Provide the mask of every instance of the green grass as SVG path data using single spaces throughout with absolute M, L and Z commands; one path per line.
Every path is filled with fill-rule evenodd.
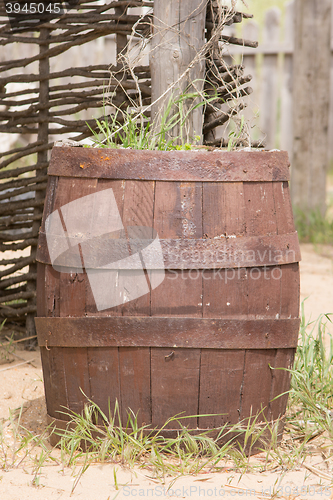
M 185 131 L 189 116 L 193 111 L 199 107 L 204 107 L 210 102 L 216 99 L 216 95 L 211 96 L 207 96 L 203 93 L 189 92 L 182 92 L 176 97 L 172 94 L 167 103 L 163 113 L 158 115 L 156 122 L 151 123 L 141 110 L 130 108 L 123 110 L 115 107 L 115 113 L 100 120 L 96 119 L 96 127 L 93 129 L 88 125 L 92 133 L 92 140 L 95 146 L 109 148 L 121 148 L 160 150 L 181 150 L 192 149 L 200 140 L 200 136 L 196 135 L 192 137 Z M 173 138 L 171 134 L 178 128 L 180 133 Z
M 289 402 L 290 415 L 288 419 L 289 425 L 293 426 L 294 432 L 306 442 L 321 434 L 326 433 L 333 445 L 333 340 L 328 330 L 328 325 L 332 324 L 331 315 L 322 315 L 315 321 L 310 323 L 305 321 L 303 311 L 300 332 L 299 344 L 292 373 L 290 397 Z
M 295 224 L 298 235 L 301 242 L 320 244 L 326 244 L 333 245 L 333 221 L 329 214 L 324 217 L 319 210 L 313 210 L 308 214 L 295 208 L 294 213 Z
M 23 427 L 21 421 L 23 410 L 23 405 L 16 410 L 9 412 L 9 418 L 7 422 L 0 422 L 0 468 L 7 470 L 25 465 L 28 462 L 35 465 L 34 470 L 37 475 L 46 460 L 56 461 L 52 456 L 51 450 L 47 440 L 50 428 L 45 429 L 41 435 L 36 435 Z M 10 430 L 10 436 L 4 431 L 8 427 Z
M 286 416 L 283 445 L 279 447 L 274 446 L 267 450 L 267 460 L 284 470 L 288 470 L 296 468 L 303 464 L 309 456 L 317 456 L 326 462 L 333 457 L 333 340 L 328 328 L 332 324 L 331 315 L 321 315 L 316 321 L 310 322 L 305 321 L 303 303 L 299 341 L 293 367 L 291 371 L 291 385 Z

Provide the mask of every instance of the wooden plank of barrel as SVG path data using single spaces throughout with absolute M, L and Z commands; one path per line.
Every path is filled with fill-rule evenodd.
M 284 415 L 288 396 L 276 397 L 290 389 L 290 373 L 283 369 L 292 367 L 299 329 L 299 247 L 294 225 L 288 185 L 290 164 L 285 152 L 172 151 L 168 152 L 54 147 L 50 163 L 48 188 L 38 246 L 37 333 L 41 349 L 48 416 L 61 428 L 69 418 L 64 409 L 81 413 L 89 397 L 107 414 L 119 403 L 122 425 L 126 422 L 129 409 L 138 415 L 138 423 L 160 429 L 171 416 L 182 415 L 181 422 L 194 432 L 227 424 L 232 425 L 260 412 L 259 421 L 274 421 Z M 176 432 L 179 426 L 172 420 L 163 431 L 167 436 Z M 130 235 L 145 228 L 145 237 L 136 239 Z M 154 251 L 144 253 L 150 244 Z M 156 248 L 160 249 L 162 257 L 156 256 Z

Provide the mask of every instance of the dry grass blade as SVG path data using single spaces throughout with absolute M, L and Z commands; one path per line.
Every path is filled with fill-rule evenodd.
M 6 346 L 18 343 L 37 338 L 37 335 L 32 335 L 34 336 L 25 337 L 21 339 L 15 340 L 11 340 L 5 343 L 2 343 L 1 346 Z
M 6 371 L 17 367 L 26 364 L 32 364 L 35 360 L 35 358 L 31 359 L 33 360 L 29 360 L 12 365 L 4 368 L 0 369 L 0 372 Z
M 314 474 L 321 478 L 326 479 L 330 481 L 333 481 L 333 479 L 332 475 L 326 473 L 312 466 L 303 463 L 302 466 Z

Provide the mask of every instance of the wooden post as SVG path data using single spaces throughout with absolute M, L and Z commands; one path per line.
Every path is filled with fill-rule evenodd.
M 331 48 L 331 62 L 330 66 L 331 70 L 330 75 L 330 95 L 329 100 L 330 98 L 329 117 L 329 130 L 328 134 L 329 140 L 328 138 L 329 146 L 329 166 L 333 160 L 333 30 L 331 27 L 331 40 L 330 44 Z M 331 26 L 333 26 L 333 10 L 332 8 L 331 17 Z
M 307 212 L 315 209 L 320 209 L 321 213 L 325 213 L 326 178 L 328 159 L 328 121 L 330 86 L 330 70 L 331 0 L 296 0 L 296 12 L 293 96 L 294 105 L 293 110 L 293 138 L 292 177 L 291 188 L 293 205 Z
M 203 58 L 199 59 L 179 82 L 179 79 L 193 61 L 205 42 L 205 28 L 206 2 L 202 0 L 170 0 L 166 2 L 162 0 L 154 0 L 154 20 L 152 50 L 150 56 L 150 61 L 152 80 L 152 104 L 161 96 L 176 82 L 172 90 L 152 106 L 152 119 L 160 116 L 171 95 L 177 96 L 182 92 L 193 82 L 195 87 L 202 89 L 205 69 L 205 62 Z M 186 140 L 190 140 L 195 134 L 202 136 L 203 116 L 203 111 L 200 107 L 191 113 L 186 128 Z M 171 137 L 177 137 L 180 133 L 179 127 L 175 127 L 171 132 Z
M 39 103 L 41 107 L 39 113 L 40 121 L 38 125 L 38 140 L 44 144 L 48 144 L 48 110 L 47 106 L 49 99 L 49 81 L 47 78 L 50 72 L 49 56 L 44 56 L 39 61 L 39 73 L 40 77 L 39 98 Z M 39 38 L 45 43 L 40 46 L 40 56 L 50 48 L 47 42 L 50 32 L 48 28 L 41 28 Z M 39 216 L 39 219 L 34 221 L 32 225 L 32 232 L 37 234 L 42 218 L 43 208 L 40 206 L 34 208 L 34 216 Z M 28 313 L 26 320 L 26 328 L 28 336 L 35 335 L 34 313 Z M 35 261 L 37 246 L 32 244 L 30 254 L 34 261 L 29 267 L 29 274 L 36 276 L 37 270 L 37 265 Z M 48 151 L 44 150 L 37 153 L 37 166 L 47 163 L 48 159 Z M 28 292 L 36 292 L 36 280 L 28 280 L 26 290 Z M 35 193 L 35 200 L 45 199 L 45 190 L 37 190 Z M 47 167 L 36 170 L 36 178 L 47 175 Z M 36 305 L 36 296 L 28 301 L 28 305 Z

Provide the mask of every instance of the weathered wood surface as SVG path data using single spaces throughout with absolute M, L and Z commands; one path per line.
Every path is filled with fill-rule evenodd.
M 278 57 L 274 54 L 265 54 L 263 57 L 263 68 L 260 114 L 260 121 L 261 129 L 266 133 L 265 144 L 268 149 L 276 148 L 276 140 L 277 122 L 276 118 L 277 114 L 278 94 Z M 276 6 L 266 12 L 263 36 L 263 43 L 267 46 L 279 43 L 280 35 L 280 11 Z
M 195 181 L 216 182 L 285 181 L 289 181 L 289 160 L 286 152 L 248 151 L 227 152 L 218 150 L 214 151 L 154 151 L 111 149 L 96 149 L 61 147 L 53 148 L 48 174 L 53 176 L 107 179 L 156 180 L 156 171 L 160 181 Z
M 163 262 L 156 253 L 154 247 L 146 248 L 156 240 L 150 239 L 140 241 L 139 249 L 145 248 L 146 264 L 156 269 L 188 269 L 192 270 L 201 269 L 232 269 L 242 267 L 261 267 L 299 262 L 300 254 L 297 232 L 279 235 L 267 236 L 244 236 L 232 233 L 223 233 L 215 239 L 158 239 L 163 253 Z M 85 241 L 85 269 L 101 269 L 107 263 L 109 269 L 124 269 L 131 270 L 142 269 L 141 262 L 137 261 L 123 263 L 121 259 L 125 256 L 128 249 L 128 243 L 126 239 L 110 239 L 106 241 L 102 237 Z M 76 252 L 77 246 L 77 238 L 60 235 L 55 235 L 51 247 L 53 249 L 60 245 L 69 244 L 69 249 L 59 256 L 56 265 L 68 269 L 74 266 L 81 267 L 80 255 Z M 38 262 L 51 265 L 50 252 L 47 246 L 47 237 L 45 232 L 41 231 L 39 238 L 39 249 L 37 255 Z
M 247 72 L 252 76 L 251 82 L 252 94 L 247 100 L 248 102 L 246 107 L 242 112 L 249 127 L 252 147 L 255 147 L 254 144 L 258 138 L 256 129 L 257 121 L 255 113 L 255 109 L 257 108 L 259 100 L 259 92 L 258 85 L 262 78 L 257 73 L 257 67 L 256 54 L 254 53 L 244 54 L 242 63 Z M 249 20 L 243 27 L 242 33 L 245 38 L 255 40 L 259 40 L 259 24 L 254 20 Z M 256 135 L 255 141 L 254 138 L 255 133 Z
M 205 43 L 206 3 L 201 0 L 170 0 L 166 2 L 162 0 L 154 0 L 153 36 L 150 57 L 152 98 L 152 119 L 158 122 L 164 114 L 170 98 L 177 97 L 183 93 L 202 91 L 205 72 L 205 53 L 200 53 Z M 190 142 L 195 135 L 201 136 L 203 125 L 203 108 L 199 106 L 196 110 L 192 111 L 187 123 L 185 142 Z M 169 132 L 170 137 L 179 137 L 181 132 L 179 124 Z M 185 114 L 189 105 L 186 101 Z
M 37 328 L 39 345 L 50 347 L 79 347 L 83 345 L 90 347 L 105 347 L 116 346 L 141 347 L 146 346 L 184 348 L 248 349 L 297 347 L 299 319 L 233 319 L 182 317 L 137 316 L 133 317 L 127 314 L 126 316 L 100 317 L 55 317 L 37 317 L 35 320 Z
M 238 268 L 212 269 L 166 269 L 164 281 L 156 288 L 148 286 L 148 293 L 129 302 L 98 311 L 86 273 L 55 272 L 50 264 L 39 264 L 38 277 L 40 317 L 36 321 L 45 367 L 48 415 L 59 419 L 59 401 L 80 411 L 86 401 L 79 388 L 106 411 L 109 405 L 112 411 L 118 400 L 123 423 L 129 408 L 139 415 L 139 422 L 158 427 L 175 414 L 184 411 L 188 415 L 213 413 L 218 415 L 185 420 L 190 427 L 210 428 L 227 422 L 234 423 L 263 409 L 262 419 L 274 420 L 285 412 L 286 398 L 272 399 L 289 389 L 290 377 L 277 368 L 290 368 L 296 346 L 299 320 L 299 292 L 298 249 L 295 245 L 295 262 L 249 267 L 246 263 Z M 113 189 L 120 216 L 125 226 L 147 226 L 155 230 L 162 241 L 182 241 L 189 246 L 198 242 L 212 241 L 224 234 L 235 234 L 239 240 L 267 241 L 274 238 L 277 244 L 295 232 L 292 215 L 288 183 L 285 178 L 259 182 L 248 182 L 246 176 L 239 182 L 205 182 L 189 179 L 161 180 L 158 173 L 166 168 L 157 169 L 155 179 L 134 179 L 123 169 L 125 179 L 106 177 L 102 170 L 104 164 L 107 171 L 112 167 L 111 151 L 104 151 L 98 165 L 102 178 L 50 176 L 49 186 L 42 227 L 45 233 L 45 219 L 55 210 L 85 195 Z M 284 153 L 256 153 L 250 162 L 262 160 L 266 166 L 272 157 L 276 159 L 275 163 L 286 169 Z M 196 155 L 198 170 L 207 168 L 210 152 Z M 243 165 L 235 152 L 224 165 Z M 62 350 L 65 354 L 59 364 L 61 374 L 56 381 L 56 366 Z M 57 165 L 62 154 L 71 159 L 72 154 L 56 149 Z M 142 164 L 150 165 L 151 152 L 147 152 L 149 161 L 140 155 Z M 84 152 L 76 148 L 82 164 Z M 93 165 L 89 150 L 85 150 L 90 159 L 85 163 Z M 145 277 L 149 284 L 151 278 L 147 270 Z M 129 270 L 135 280 L 137 270 Z M 77 357 L 69 367 L 71 356 Z M 205 166 L 198 165 L 201 157 Z M 65 393 L 71 387 L 72 395 Z M 42 238 L 39 245 L 46 245 Z
M 326 176 L 328 168 L 328 135 L 329 113 L 330 77 L 331 49 L 330 47 L 332 2 L 328 0 L 295 0 L 296 16 L 294 66 L 293 93 L 294 104 L 293 113 L 293 151 L 292 160 L 293 164 L 292 175 L 292 199 L 295 206 L 306 212 L 317 209 L 324 215 L 326 208 L 325 194 L 326 190 Z M 311 36 L 304 36 L 305 33 L 311 33 Z
M 293 144 L 293 131 L 292 120 L 293 98 L 293 54 L 289 52 L 284 54 L 283 66 L 282 69 L 283 71 L 281 79 L 281 92 L 280 96 L 281 102 L 280 133 L 280 149 L 288 151 L 289 155 L 291 155 Z M 285 16 L 284 37 L 285 43 L 292 48 L 294 44 L 295 9 L 295 5 L 294 0 L 290 0 L 285 7 Z
M 253 92 L 247 101 L 248 105 L 242 113 L 249 119 L 252 140 L 256 141 L 261 138 L 267 147 L 276 147 L 282 150 L 287 150 L 292 159 L 292 155 L 294 138 L 293 133 L 293 107 L 297 100 L 293 97 L 294 68 L 295 50 L 294 46 L 295 32 L 295 1 L 291 0 L 285 4 L 283 14 L 278 16 L 274 7 L 267 10 L 263 23 L 258 24 L 256 19 L 244 24 L 242 31 L 242 37 L 262 41 L 257 48 L 230 46 L 229 53 L 234 56 L 242 55 L 244 67 L 252 76 L 251 85 Z M 330 58 L 326 60 L 327 67 L 325 73 L 332 70 L 333 33 L 331 29 L 331 39 L 324 42 L 320 41 L 312 27 L 305 27 L 305 32 L 313 35 L 304 37 L 307 43 L 311 45 L 311 39 L 318 41 L 318 45 L 330 51 Z M 329 101 L 328 150 L 329 159 L 333 154 L 333 106 L 333 90 L 332 79 L 328 79 L 329 89 L 327 94 Z M 313 54 L 315 44 L 308 50 L 304 49 L 306 59 L 300 54 L 299 62 L 305 72 L 305 60 L 309 60 L 312 67 L 311 71 L 316 71 L 325 79 L 327 78 L 321 70 L 317 71 L 312 63 L 316 58 Z M 330 17 L 324 14 L 318 26 L 326 31 L 331 22 Z M 283 36 L 278 38 L 275 36 L 277 31 L 283 32 Z M 307 17 L 309 24 L 314 19 L 310 13 Z M 272 133 L 274 129 L 278 131 L 273 139 Z M 313 94 L 313 101 L 317 98 L 316 90 Z M 309 133 L 311 136 L 313 129 L 310 125 Z M 304 95 L 310 95 L 307 91 L 303 89 Z M 282 83 L 276 88 L 276 82 Z M 317 85 L 313 84 L 311 88 L 315 89 Z M 310 82 L 314 82 L 314 78 L 310 78 Z M 323 5 L 319 2 L 319 9 Z M 300 1 L 298 5 L 304 3 Z

